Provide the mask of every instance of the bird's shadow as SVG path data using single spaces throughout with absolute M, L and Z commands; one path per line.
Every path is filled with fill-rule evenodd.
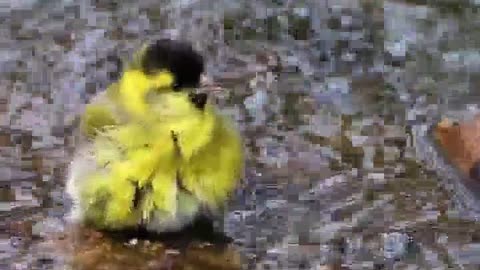
M 107 235 L 112 239 L 118 241 L 126 242 L 132 239 L 155 241 L 161 242 L 165 246 L 170 248 L 181 249 L 187 248 L 191 243 L 198 242 L 206 242 L 218 246 L 225 246 L 233 242 L 233 239 L 222 232 L 215 229 L 214 222 L 210 217 L 200 215 L 189 225 L 177 231 L 160 233 L 149 232 L 144 227 L 140 227 L 133 229 L 114 231 L 103 231 L 103 233 Z

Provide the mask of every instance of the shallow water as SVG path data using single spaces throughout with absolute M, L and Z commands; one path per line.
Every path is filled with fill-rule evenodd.
M 427 170 L 419 163 L 407 126 L 421 124 L 422 115 L 452 115 L 462 119 L 472 114 L 464 104 L 474 103 L 480 63 L 477 7 L 465 2 L 453 9 L 446 0 L 436 5 L 426 5 L 421 1 L 314 1 L 191 1 L 159 1 L 126 2 L 120 5 L 113 1 L 52 2 L 33 11 L 23 10 L 2 15 L 0 65 L 3 75 L 0 84 L 1 217 L 4 230 L 0 250 L 0 265 L 6 269 L 65 269 L 66 265 L 79 269 L 282 269 L 429 269 L 437 268 L 475 269 L 480 226 L 457 215 L 449 193 L 441 185 L 438 176 Z M 72 146 L 68 134 L 85 101 L 115 78 L 107 72 L 116 69 L 110 55 L 126 56 L 144 39 L 153 39 L 162 36 L 186 37 L 209 58 L 208 75 L 228 90 L 215 99 L 223 111 L 236 119 L 244 135 L 248 160 L 244 187 L 235 194 L 225 219 L 225 231 L 236 240 L 230 248 L 195 243 L 183 250 L 170 249 L 165 243 L 133 239 L 125 244 L 88 229 L 65 227 L 61 219 L 69 202 L 62 194 L 64 170 Z

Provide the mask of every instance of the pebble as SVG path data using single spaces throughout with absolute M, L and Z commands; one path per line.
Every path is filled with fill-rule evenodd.
M 10 167 L 0 167 L 0 182 L 5 182 L 14 180 L 17 181 L 24 181 L 33 179 L 36 175 L 35 173 L 21 170 L 12 168 Z
M 385 258 L 390 259 L 395 259 L 399 258 L 405 254 L 406 252 L 408 241 L 409 240 L 407 235 L 403 233 L 395 232 L 391 232 L 393 233 L 386 233 L 382 234 L 383 242 L 383 253 Z
M 167 249 L 166 251 L 165 249 L 165 254 L 168 255 L 179 255 L 180 253 L 180 251 L 175 249 Z
M 350 93 L 351 89 L 350 87 L 350 83 L 348 79 L 344 77 L 330 77 L 326 79 L 327 90 L 336 93 L 346 94 Z
M 204 249 L 202 248 L 204 248 L 213 246 L 214 245 L 208 242 L 204 242 L 199 244 L 198 243 L 198 248 Z
M 138 239 L 137 238 L 133 238 L 129 240 L 128 245 L 133 246 L 137 245 L 138 243 Z
M 443 61 L 443 66 L 446 71 L 457 71 L 463 69 L 467 69 L 472 72 L 476 72 L 480 71 L 480 53 L 476 51 L 463 50 L 465 51 L 453 51 L 445 53 L 442 56 Z
M 64 231 L 64 227 L 65 227 L 63 223 L 60 219 L 54 218 L 46 218 L 46 219 L 36 223 L 32 228 L 32 235 L 38 236 L 41 237 L 45 237 L 53 233 L 59 233 Z
M 480 254 L 480 243 L 473 243 L 469 244 L 466 244 L 455 250 L 449 250 L 449 254 L 456 259 L 458 263 L 466 265 L 479 265 L 480 263 L 480 257 L 477 255 Z

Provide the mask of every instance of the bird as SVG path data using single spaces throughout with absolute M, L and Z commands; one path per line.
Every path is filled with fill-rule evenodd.
M 199 216 L 215 216 L 221 213 L 229 197 L 243 176 L 244 164 L 244 153 L 242 137 L 234 122 L 222 114 L 209 100 L 208 93 L 199 91 L 199 86 L 204 69 L 204 59 L 187 41 L 161 39 L 142 45 L 125 64 L 125 69 L 116 81 L 89 102 L 80 118 L 78 142 L 68 169 L 66 192 L 73 204 L 67 218 L 72 222 L 83 223 L 102 230 L 115 231 L 141 228 L 149 232 L 158 233 L 178 231 L 193 223 Z

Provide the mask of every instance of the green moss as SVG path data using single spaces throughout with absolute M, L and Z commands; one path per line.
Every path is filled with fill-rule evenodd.
M 311 133 L 307 133 L 305 134 L 304 135 L 305 139 L 311 143 L 314 144 L 322 146 L 327 146 L 331 143 L 330 142 L 329 138 L 323 136 L 319 136 Z
M 349 164 L 354 168 L 361 168 L 363 164 L 363 162 L 364 152 L 362 147 L 355 147 L 353 146 L 351 141 L 348 137 L 344 136 L 342 136 L 341 141 L 341 146 L 340 153 L 341 151 L 342 162 L 345 163 Z
M 25 82 L 27 79 L 27 73 L 19 71 L 14 71 L 9 73 L 8 73 L 7 77 L 12 81 L 18 81 Z
M 277 17 L 275 16 L 276 17 L 271 17 L 267 18 L 266 23 L 265 21 L 266 27 L 266 36 L 267 40 L 278 40 L 280 37 L 281 30 L 281 26 L 279 22 Z
M 5 185 L 0 186 L 0 201 L 3 202 L 10 202 L 15 201 L 15 195 L 13 191 L 9 185 Z
M 225 17 L 223 21 L 224 30 L 233 30 L 235 28 L 236 24 L 236 22 L 234 18 L 230 17 Z
M 351 115 L 341 115 L 341 128 L 343 131 L 347 130 L 351 130 L 351 129 L 353 122 L 353 116 Z
M 408 159 L 405 161 L 405 164 L 406 176 L 410 178 L 416 178 L 420 177 L 421 173 L 421 165 L 414 160 Z
M 345 166 L 342 166 L 341 162 L 336 160 L 332 160 L 334 159 L 330 160 L 329 167 L 332 171 L 338 172 L 339 171 L 343 171 L 344 167 Z
M 261 39 L 259 34 L 258 33 L 257 29 L 256 29 L 252 27 L 247 27 L 240 30 L 240 36 L 235 38 L 246 40 L 257 40 Z
M 385 83 L 385 92 L 393 93 L 397 91 L 396 90 L 395 88 L 392 84 L 388 83 Z
M 160 8 L 147 8 L 149 9 L 145 9 L 145 12 L 147 17 L 152 23 L 156 27 L 162 28 L 166 28 L 168 25 L 168 16 L 165 16 Z
M 468 8 L 476 8 L 467 0 L 405 0 L 405 2 L 409 4 L 420 5 L 426 5 L 437 9 L 440 13 L 449 14 L 461 14 L 465 12 Z
M 364 191 L 363 195 L 363 199 L 367 202 L 372 202 L 379 198 L 379 193 L 376 191 L 372 189 L 368 189 Z
M 377 147 L 375 150 L 373 161 L 375 169 L 376 168 L 383 168 L 385 164 L 384 152 L 383 147 Z
M 293 36 L 295 40 L 308 40 L 311 36 L 311 23 L 309 18 L 308 17 L 302 18 L 293 16 L 289 16 L 289 26 L 288 33 L 292 36 Z
M 301 118 L 298 106 L 301 102 L 301 100 L 304 96 L 300 94 L 296 93 L 288 93 L 285 95 L 285 99 L 284 106 L 282 112 L 282 113 L 285 117 L 288 124 L 295 125 L 303 124 L 304 121 Z

